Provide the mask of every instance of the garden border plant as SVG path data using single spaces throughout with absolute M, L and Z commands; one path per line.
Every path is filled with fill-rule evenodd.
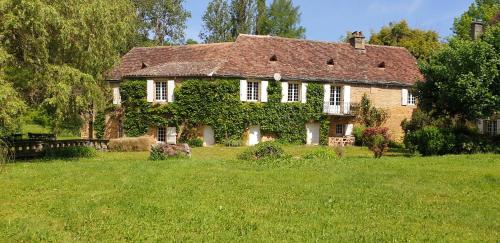
M 134 80 L 124 81 L 121 86 L 122 106 L 124 110 L 123 124 L 124 132 L 127 136 L 140 136 L 147 133 L 149 127 L 170 126 L 178 128 L 181 142 L 190 141 L 196 137 L 198 127 L 205 125 L 213 127 L 216 143 L 223 143 L 227 141 L 241 141 L 243 135 L 248 127 L 254 125 L 260 126 L 261 134 L 274 134 L 279 142 L 297 144 L 306 142 L 306 123 L 312 121 L 320 123 L 320 143 L 326 146 L 328 138 L 329 118 L 322 112 L 323 106 L 323 96 L 324 92 L 323 85 L 318 83 L 309 83 L 307 90 L 307 103 L 281 103 L 281 86 L 279 82 L 270 81 L 268 88 L 268 102 L 260 103 L 240 102 L 239 80 L 231 79 L 201 80 L 194 79 L 185 81 L 175 89 L 175 102 L 166 104 L 147 103 L 146 98 L 146 80 Z

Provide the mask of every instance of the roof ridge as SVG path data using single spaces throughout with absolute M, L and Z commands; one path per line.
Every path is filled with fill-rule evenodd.
M 220 42 L 218 43 L 208 43 L 190 44 L 175 45 L 165 46 L 148 46 L 150 47 L 144 46 L 140 46 L 134 47 L 131 49 L 156 49 L 171 48 L 190 47 L 208 46 L 225 45 L 233 44 L 235 42 Z
M 299 39 L 283 37 L 278 36 L 264 35 L 241 34 L 240 34 L 239 36 L 241 36 L 253 38 L 262 38 L 279 39 L 295 41 L 307 42 L 318 43 L 328 44 L 343 45 L 352 45 L 349 43 L 342 42 L 328 41 L 317 40 L 303 39 Z M 408 48 L 397 46 L 378 45 L 374 44 L 365 44 L 366 46 L 377 47 L 389 48 L 402 49 L 406 49 Z

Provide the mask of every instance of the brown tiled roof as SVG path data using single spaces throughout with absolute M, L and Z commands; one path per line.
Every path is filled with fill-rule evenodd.
M 234 43 L 154 48 L 135 48 L 125 55 L 121 64 L 113 72 L 114 81 L 124 77 L 184 77 L 205 76 L 272 79 L 275 73 L 279 73 L 284 80 L 335 81 L 410 85 L 423 78 L 417 66 L 415 58 L 404 48 L 383 46 L 367 45 L 365 51 L 356 50 L 350 44 L 312 41 L 265 36 L 240 35 Z M 328 60 L 333 60 L 333 65 L 327 65 Z M 272 56 L 276 56 L 276 61 L 270 61 Z M 143 61 L 148 67 L 142 67 Z
M 150 76 L 166 74 L 179 74 L 178 76 L 205 76 L 207 68 L 211 67 L 215 67 L 224 61 L 233 43 L 218 43 L 216 44 L 203 44 L 179 46 L 145 47 L 140 47 L 134 48 L 123 57 L 121 63 L 111 71 L 107 78 L 109 80 L 119 80 L 130 75 L 130 77 Z M 164 70 L 159 70 L 162 65 Z M 192 66 L 186 63 L 192 63 Z M 151 70 L 151 73 L 146 72 Z

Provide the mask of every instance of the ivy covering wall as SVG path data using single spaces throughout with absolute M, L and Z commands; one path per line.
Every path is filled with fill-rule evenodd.
M 124 110 L 124 131 L 127 136 L 140 136 L 146 134 L 149 127 L 170 126 L 175 126 L 181 134 L 181 140 L 186 140 L 196 136 L 196 129 L 204 125 L 213 126 L 216 142 L 220 143 L 226 139 L 241 139 L 246 129 L 250 126 L 260 126 L 261 134 L 275 136 L 279 141 L 287 143 L 305 143 L 306 137 L 305 124 L 311 121 L 320 122 L 321 126 L 320 132 L 321 136 L 320 140 L 322 144 L 327 144 L 329 124 L 328 117 L 322 113 L 324 91 L 322 84 L 310 83 L 307 89 L 307 103 L 281 103 L 281 83 L 274 81 L 269 82 L 268 93 L 268 102 L 260 103 L 240 102 L 239 80 L 219 80 L 189 80 L 176 87 L 175 94 L 175 102 L 167 104 L 155 104 L 146 102 L 146 82 L 142 80 L 126 81 L 122 83 L 121 88 L 122 106 Z

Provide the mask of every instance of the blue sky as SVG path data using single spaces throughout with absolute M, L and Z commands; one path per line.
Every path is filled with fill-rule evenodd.
M 386 25 L 390 22 L 404 19 L 408 20 L 410 26 L 437 31 L 442 38 L 452 34 L 451 28 L 453 23 L 454 18 L 459 16 L 468 9 L 474 0 L 293 0 L 295 5 L 299 5 L 302 13 L 301 23 L 306 29 L 306 38 L 313 40 L 338 41 L 347 31 L 361 30 L 368 36 L 371 30 L 379 30 L 381 26 Z M 192 14 L 192 18 L 188 20 L 187 38 L 199 40 L 198 36 L 202 27 L 202 23 L 201 18 L 205 10 L 209 0 L 186 0 L 185 6 Z

